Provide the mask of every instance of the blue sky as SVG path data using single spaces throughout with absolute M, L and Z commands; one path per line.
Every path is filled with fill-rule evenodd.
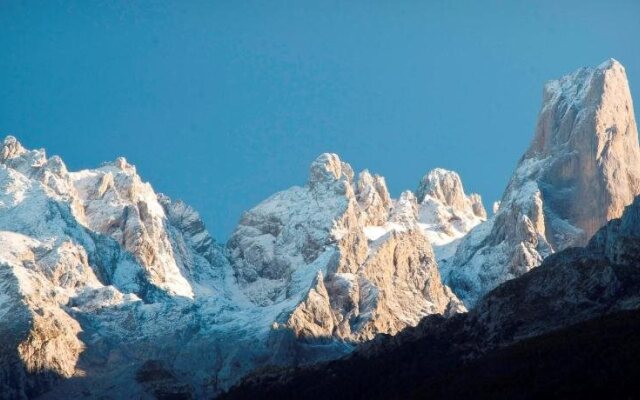
M 532 137 L 544 82 L 585 65 L 595 65 L 612 56 L 625 64 L 634 95 L 640 91 L 640 2 L 636 1 L 254 1 L 175 1 L 171 2 L 23 1 L 0 1 L 0 135 L 14 134 L 28 147 L 46 148 L 49 154 L 60 154 L 71 169 L 92 167 L 123 154 L 157 190 L 195 206 L 216 238 L 224 241 L 244 211 L 276 191 L 305 182 L 309 163 L 322 151 L 336 152 L 358 170 L 366 168 L 385 176 L 393 195 L 415 187 L 421 176 L 435 166 L 458 170 L 468 191 L 481 192 L 487 205 L 499 198 L 516 163 Z

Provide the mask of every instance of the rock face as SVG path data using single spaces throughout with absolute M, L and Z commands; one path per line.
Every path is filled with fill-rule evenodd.
M 463 310 L 459 301 L 441 282 L 436 262 L 428 241 L 418 228 L 415 197 L 407 193 L 399 200 L 394 208 L 383 178 L 363 170 L 355 184 L 353 169 L 334 154 L 323 154 L 311 164 L 309 181 L 305 187 L 295 187 L 273 196 L 245 214 L 228 243 L 231 262 L 239 280 L 241 289 L 254 304 L 264 306 L 288 302 L 297 298 L 301 299 L 290 313 L 284 313 L 277 322 L 279 327 L 291 329 L 296 336 L 310 340 L 332 337 L 353 340 L 366 340 L 378 333 L 395 333 L 407 326 L 415 325 L 423 316 L 435 313 L 448 315 Z M 379 229 L 383 233 L 369 240 L 364 230 Z
M 506 189 L 495 215 L 463 240 L 454 256 L 446 262 L 442 272 L 445 280 L 468 305 L 473 305 L 480 296 L 500 283 L 518 276 L 539 265 L 544 258 L 553 252 L 572 246 L 584 245 L 596 231 L 609 220 L 620 216 L 624 207 L 640 192 L 640 151 L 631 97 L 624 68 L 616 60 L 610 60 L 595 68 L 583 68 L 558 80 L 547 83 L 544 89 L 543 104 L 532 143 L 520 161 Z

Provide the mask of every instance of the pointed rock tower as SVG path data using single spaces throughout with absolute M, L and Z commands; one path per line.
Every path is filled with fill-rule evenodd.
M 585 245 L 592 235 L 610 219 L 620 217 L 624 209 L 640 191 L 640 150 L 631 96 L 624 67 L 612 58 L 595 68 L 582 68 L 571 74 L 547 83 L 544 88 L 543 102 L 532 143 L 520 161 L 505 191 L 496 215 L 464 239 L 444 274 L 445 280 L 468 305 L 472 305 L 478 297 L 502 282 L 520 275 L 538 265 L 548 254 L 568 247 Z

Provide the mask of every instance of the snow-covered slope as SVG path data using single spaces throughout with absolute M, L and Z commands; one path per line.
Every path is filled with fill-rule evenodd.
M 582 68 L 575 72 L 545 85 L 543 103 L 532 143 L 520 161 L 505 191 L 495 216 L 471 232 L 460 244 L 454 257 L 444 264 L 442 272 L 445 280 L 468 305 L 473 305 L 477 298 L 500 283 L 518 276 L 538 265 L 549 254 L 571 246 L 584 245 L 594 232 L 609 220 L 620 216 L 623 210 L 640 191 L 640 150 L 630 91 L 623 66 L 615 60 L 609 60 L 595 68 Z

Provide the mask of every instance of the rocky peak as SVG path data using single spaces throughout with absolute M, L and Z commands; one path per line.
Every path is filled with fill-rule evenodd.
M 362 212 L 364 225 L 381 225 L 385 223 L 388 218 L 388 213 L 391 206 L 391 199 L 384 178 L 378 175 L 373 175 L 367 170 L 363 170 L 358 176 L 358 178 L 355 192 L 358 203 Z
M 308 184 L 303 187 L 293 187 L 275 194 L 245 213 L 228 242 L 231 262 L 243 292 L 256 304 L 265 305 L 280 301 L 296 290 L 290 287 L 296 274 L 304 273 L 307 264 L 321 263 L 325 269 L 327 260 L 318 258 L 339 240 L 352 234 L 358 223 L 360 210 L 356 201 L 353 186 L 353 171 L 350 165 L 341 161 L 337 154 L 323 153 L 311 163 Z
M 111 163 L 107 165 L 112 165 L 121 170 L 131 172 L 132 174 L 136 174 L 136 167 L 128 162 L 125 157 L 120 156 L 120 157 L 115 158 L 117 159 Z
M 452 256 L 455 252 L 460 238 L 464 236 L 473 228 L 485 220 L 487 216 L 480 195 L 476 194 L 466 196 L 460 176 L 455 172 L 440 168 L 436 168 L 423 177 L 416 192 L 419 205 L 419 225 L 433 246 L 440 267 L 445 269 L 446 259 Z
M 46 155 L 44 149 L 34 150 L 29 150 L 23 147 L 21 143 L 13 136 L 8 136 L 4 139 L 0 153 L 0 163 L 4 164 L 13 169 L 29 177 L 31 177 L 41 172 L 40 170 L 46 165 L 47 161 Z
M 7 136 L 3 142 L 0 152 L 0 163 L 23 175 L 28 178 L 37 180 L 58 195 L 67 197 L 73 196 L 72 189 L 69 184 L 68 179 L 68 172 L 66 167 L 60 157 L 56 156 L 47 159 L 46 153 L 43 149 L 31 150 L 24 148 L 18 140 L 12 136 Z
M 69 174 L 81 205 L 77 217 L 81 223 L 93 231 L 110 236 L 122 247 L 133 255 L 138 263 L 143 266 L 150 281 L 171 295 L 193 297 L 194 293 L 189 277 L 189 271 L 179 253 L 183 248 L 175 245 L 184 239 L 184 233 L 167 218 L 167 214 L 150 184 L 142 181 L 135 168 L 122 157 L 113 162 L 105 164 L 96 170 L 86 170 Z M 186 253 L 196 250 L 187 248 Z M 172 227 L 179 230 L 171 232 Z
M 200 278 L 207 279 L 217 274 L 217 266 L 224 262 L 217 247 L 205 229 L 197 213 L 182 203 L 174 205 L 165 196 L 162 203 L 152 187 L 137 174 L 136 168 L 121 157 L 98 168 L 70 173 L 61 158 L 57 156 L 47 158 L 44 150 L 27 150 L 13 137 L 7 137 L 2 144 L 0 163 L 7 167 L 7 178 L 15 182 L 1 194 L 15 200 L 24 200 L 28 204 L 21 208 L 6 210 L 6 230 L 12 230 L 20 221 L 38 218 L 38 213 L 59 210 L 40 222 L 24 223 L 24 232 L 37 231 L 39 239 L 46 237 L 58 237 L 63 230 L 57 225 L 64 225 L 66 231 L 86 231 L 100 238 L 100 246 L 116 246 L 107 250 L 117 255 L 120 250 L 133 256 L 135 263 L 123 256 L 121 266 L 107 265 L 108 271 L 98 271 L 107 282 L 127 291 L 144 291 L 147 301 L 157 301 L 157 296 L 174 295 L 194 297 L 193 286 Z M 94 252 L 104 250 L 91 243 L 87 252 L 94 258 Z M 15 192 L 18 186 L 22 187 L 26 194 Z
M 403 191 L 396 202 L 391 213 L 389 220 L 393 222 L 409 228 L 414 227 L 418 219 L 418 204 L 415 195 L 410 191 Z
M 463 185 L 460 177 L 456 172 L 440 168 L 435 168 L 423 177 L 416 191 L 417 201 L 422 204 L 434 200 L 444 206 L 452 209 L 461 211 L 470 210 L 476 216 L 482 218 L 486 218 L 486 213 L 480 195 L 474 193 L 467 196 L 464 191 Z
M 7 136 L 4 140 L 2 145 L 2 149 L 0 151 L 0 162 L 4 163 L 7 160 L 21 155 L 25 153 L 26 151 L 19 141 L 13 136 Z
M 353 181 L 354 173 L 350 165 L 341 161 L 338 155 L 333 153 L 323 153 L 312 162 L 310 167 L 309 182 L 308 180 L 309 186 L 313 188 L 319 184 L 330 184 L 334 182 L 343 180 L 350 183 Z
M 596 68 L 583 68 L 556 81 L 549 82 L 545 87 L 545 100 L 539 117 L 533 141 L 523 160 L 549 158 L 540 174 L 541 188 L 547 205 L 552 207 L 557 214 L 584 232 L 576 244 L 584 245 L 595 232 L 609 220 L 620 216 L 625 206 L 631 202 L 640 189 L 640 152 L 631 96 L 624 67 L 612 58 Z M 548 237 L 556 247 L 563 247 L 554 237 L 555 231 Z M 556 190 L 562 187 L 572 187 L 571 191 Z M 571 206 L 580 203 L 581 207 Z
M 63 161 L 59 156 L 55 155 L 48 159 L 46 165 L 49 170 L 53 173 L 61 177 L 65 177 L 69 174 L 66 166 Z
M 496 213 L 485 228 L 464 239 L 451 264 L 453 271 L 446 275 L 446 280 L 467 302 L 502 282 L 518 276 L 536 266 L 550 253 L 569 247 L 584 245 L 600 227 L 613 218 L 617 218 L 640 191 L 640 148 L 630 92 L 624 68 L 616 60 L 609 60 L 594 68 L 583 68 L 545 85 L 543 102 L 532 143 L 520 161 L 506 189 Z
M 449 206 L 460 209 L 464 207 L 466 198 L 460 177 L 456 172 L 451 171 L 440 168 L 436 168 L 423 177 L 416 192 L 418 202 L 422 203 L 426 196 L 430 196 Z

